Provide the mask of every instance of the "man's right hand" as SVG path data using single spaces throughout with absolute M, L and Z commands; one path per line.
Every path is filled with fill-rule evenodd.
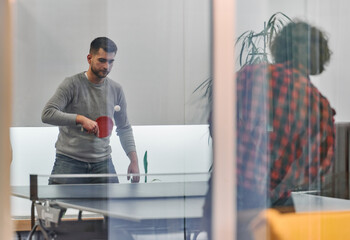
M 97 122 L 90 119 L 82 115 L 77 115 L 76 119 L 76 123 L 79 124 L 81 124 L 84 129 L 89 133 L 94 134 L 98 136 L 99 130 Z

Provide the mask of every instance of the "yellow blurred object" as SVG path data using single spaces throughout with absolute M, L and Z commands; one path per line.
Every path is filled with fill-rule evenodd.
M 283 240 L 313 240 L 315 239 L 320 240 L 350 239 L 350 211 L 332 212 L 321 212 L 299 213 L 281 213 L 273 209 L 267 209 L 260 214 L 257 218 L 252 221 L 251 228 L 255 239 L 258 240 L 264 239 Z

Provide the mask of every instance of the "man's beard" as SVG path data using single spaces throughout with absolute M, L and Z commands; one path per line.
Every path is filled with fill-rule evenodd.
M 95 70 L 93 66 L 91 66 L 91 70 L 93 74 L 97 76 L 98 78 L 102 79 L 106 77 L 107 77 L 107 76 L 109 73 L 109 71 L 99 71 Z

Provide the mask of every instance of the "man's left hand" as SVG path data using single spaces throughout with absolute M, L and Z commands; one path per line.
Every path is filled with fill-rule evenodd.
M 136 152 L 130 152 L 128 155 L 129 158 L 131 162 L 130 163 L 128 169 L 128 174 L 138 174 L 131 177 L 130 175 L 127 176 L 127 180 L 130 180 L 130 176 L 131 178 L 131 182 L 134 183 L 138 183 L 140 180 L 139 172 L 140 173 L 138 164 L 138 160 Z

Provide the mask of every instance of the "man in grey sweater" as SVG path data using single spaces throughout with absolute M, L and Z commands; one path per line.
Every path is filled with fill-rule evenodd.
M 90 47 L 90 51 L 87 57 L 89 68 L 87 72 L 82 72 L 67 78 L 62 82 L 54 94 L 43 109 L 42 116 L 42 121 L 49 124 L 59 126 L 59 132 L 58 139 L 56 143 L 56 157 L 54 166 L 51 174 L 85 174 L 116 173 L 112 162 L 111 155 L 110 136 L 102 138 L 98 138 L 99 128 L 96 119 L 101 116 L 108 116 L 113 119 L 116 125 L 116 132 L 120 139 L 121 144 L 130 161 L 128 169 L 128 174 L 136 174 L 131 177 L 131 182 L 139 182 L 139 175 L 138 159 L 132 129 L 127 116 L 127 106 L 124 94 L 121 86 L 117 83 L 107 77 L 112 68 L 115 56 L 117 51 L 117 47 L 113 41 L 105 37 L 99 37 L 92 41 Z M 49 184 L 72 183 L 89 183 L 118 182 L 118 178 L 81 178 L 77 179 L 61 178 L 50 178 Z M 117 105 L 117 111 L 114 110 Z M 83 127 L 84 131 L 80 131 Z

